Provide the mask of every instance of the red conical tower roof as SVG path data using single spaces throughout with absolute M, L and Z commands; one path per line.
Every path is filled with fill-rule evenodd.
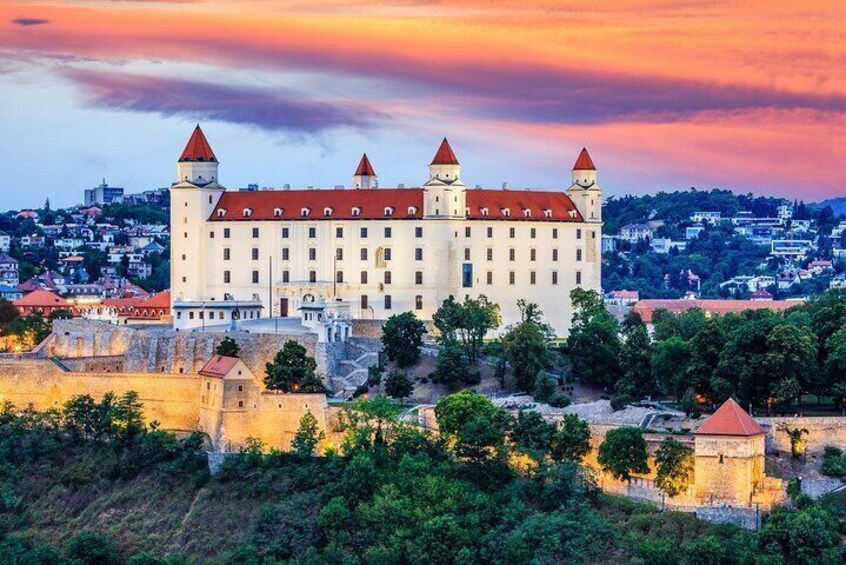
M 445 137 L 433 159 L 431 165 L 460 165 L 448 142 L 446 137 Z
M 355 176 L 376 176 L 375 172 L 365 152 L 364 153 L 356 170 Z
M 580 153 L 576 162 L 572 170 L 596 170 L 595 166 L 586 148 L 583 148 Z
M 198 123 L 193 133 L 179 159 L 180 162 L 191 161 L 205 161 L 218 162 Z
M 730 398 L 694 433 L 698 435 L 715 435 L 748 436 L 760 435 L 765 433 L 759 424 L 735 401 Z

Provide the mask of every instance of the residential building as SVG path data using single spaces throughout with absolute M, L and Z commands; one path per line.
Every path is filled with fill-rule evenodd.
M 695 223 L 704 223 L 714 225 L 720 222 L 721 218 L 721 212 L 717 211 L 697 211 L 690 216 L 690 220 Z
M 98 186 L 84 191 L 84 205 L 87 207 L 103 205 L 121 201 L 124 195 L 124 188 L 120 187 L 112 187 L 105 183 L 105 177 Z
M 0 284 L 13 287 L 17 286 L 19 283 L 18 261 L 12 257 L 4 253 L 0 253 Z

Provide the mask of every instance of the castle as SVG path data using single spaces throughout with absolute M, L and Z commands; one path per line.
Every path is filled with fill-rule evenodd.
M 570 291 L 577 287 L 600 290 L 601 198 L 596 169 L 587 151 L 583 148 L 572 170 L 572 183 L 566 191 L 543 191 L 468 188 L 463 181 L 461 166 L 448 141 L 444 139 L 430 164 L 428 179 L 421 187 L 381 187 L 370 159 L 364 154 L 352 180 L 353 189 L 293 189 L 228 192 L 220 183 L 218 159 L 198 125 L 177 163 L 177 183 L 171 187 L 171 285 L 174 328 L 187 329 L 232 325 L 232 321 L 294 316 L 307 301 L 347 302 L 351 318 L 384 320 L 392 314 L 410 311 L 427 320 L 450 294 L 459 299 L 484 295 L 500 306 L 504 325 L 519 321 L 518 299 L 524 298 L 538 304 L 558 335 L 566 335 L 572 315 Z

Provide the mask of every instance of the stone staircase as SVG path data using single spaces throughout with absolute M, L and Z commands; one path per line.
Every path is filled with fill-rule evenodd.
M 358 387 L 366 383 L 368 375 L 368 368 L 378 364 L 381 344 L 375 339 L 352 336 L 345 343 L 345 353 L 347 358 L 342 360 L 338 364 L 338 371 L 330 380 L 333 396 L 345 399 L 350 398 Z

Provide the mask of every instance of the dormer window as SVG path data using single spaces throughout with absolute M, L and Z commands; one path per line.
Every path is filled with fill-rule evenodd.
M 310 214 L 310 209 L 305 207 L 301 209 L 301 217 L 308 217 Z
M 412 206 L 410 208 L 409 206 L 407 212 L 409 216 L 413 216 L 417 214 L 417 208 Z
M 274 217 L 281 217 L 283 214 L 283 209 L 281 208 L 275 208 L 274 211 Z
M 577 216 L 577 214 L 575 210 L 570 210 L 569 212 L 569 216 L 572 218 L 576 218 Z
M 323 216 L 325 217 L 329 217 L 332 215 L 333 209 L 329 207 L 325 207 L 323 211 Z
M 485 207 L 486 208 L 481 208 L 480 213 L 481 211 L 481 215 L 485 217 L 489 216 L 489 208 Z
M 243 217 L 250 217 L 252 213 L 252 209 L 248 208 L 244 208 L 242 213 Z
M 226 213 L 226 210 L 224 209 L 218 209 L 217 212 L 217 216 L 220 218 L 224 217 Z
M 501 211 L 502 215 L 506 217 L 510 217 L 511 213 L 510 209 L 508 208 L 502 208 Z
M 392 216 L 394 211 L 394 208 L 390 207 L 385 207 L 384 210 L 384 215 L 387 216 Z
M 360 216 L 361 212 L 361 208 L 357 207 L 353 207 L 351 211 L 352 216 L 356 217 Z
M 531 217 L 531 209 L 523 209 L 523 211 L 524 217 L 529 218 Z
M 548 218 L 551 218 L 552 216 L 552 210 L 550 209 L 545 209 L 544 212 L 544 216 Z

